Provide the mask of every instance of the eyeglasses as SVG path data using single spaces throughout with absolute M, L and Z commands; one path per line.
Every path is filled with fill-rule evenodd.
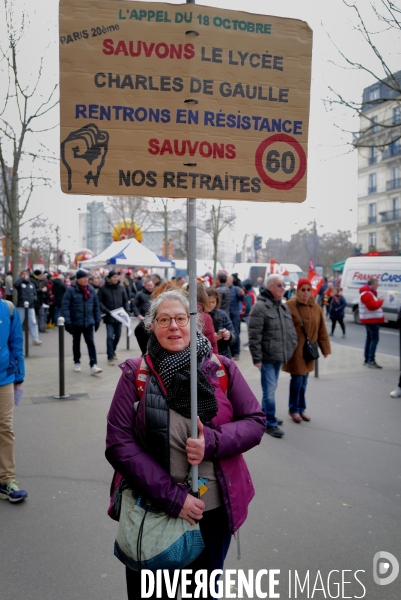
M 301 291 L 305 291 L 310 292 L 311 290 L 311 288 L 301 288 Z
M 276 287 L 279 288 L 283 288 L 286 286 L 283 284 L 276 284 Z
M 173 320 L 174 320 L 179 327 L 183 327 L 188 324 L 189 318 L 187 314 L 179 314 L 174 317 L 172 317 L 164 315 L 159 317 L 155 319 L 160 327 L 164 328 L 168 328 L 171 324 Z

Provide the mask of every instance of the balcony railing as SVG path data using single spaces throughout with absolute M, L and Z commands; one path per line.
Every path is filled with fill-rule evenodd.
M 396 178 L 398 179 L 393 179 L 386 182 L 386 189 L 387 191 L 397 189 L 401 187 L 401 178 Z
M 375 186 L 369 186 L 368 189 L 368 194 L 371 194 L 376 193 L 377 189 L 377 188 L 376 184 Z M 393 189 L 395 188 L 391 188 L 389 189 Z
M 381 212 L 380 211 L 381 221 L 382 222 L 387 222 L 401 220 L 401 211 L 400 209 L 397 209 L 393 210 Z
M 400 155 L 401 155 L 401 145 L 396 144 L 398 145 L 395 146 L 386 148 L 382 153 L 382 160 L 385 160 L 389 158 L 396 157 Z
M 374 216 L 369 216 L 368 219 L 368 224 L 372 224 L 377 222 L 377 218 L 375 214 Z

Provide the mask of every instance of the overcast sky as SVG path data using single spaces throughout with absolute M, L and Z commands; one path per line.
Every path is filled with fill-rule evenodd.
M 308 168 L 308 193 L 306 201 L 300 205 L 234 201 L 233 205 L 237 213 L 236 239 L 240 247 L 245 233 L 262 235 L 264 240 L 269 237 L 281 237 L 286 239 L 315 218 L 319 233 L 340 229 L 351 230 L 355 238 L 357 209 L 357 153 L 350 151 L 351 134 L 344 133 L 340 130 L 358 130 L 357 118 L 342 108 L 328 108 L 323 101 L 330 96 L 328 86 L 332 87 L 351 100 L 359 101 L 363 88 L 375 82 L 372 76 L 363 72 L 342 68 L 343 62 L 334 45 L 338 45 L 345 54 L 370 66 L 382 77 L 381 72 L 366 44 L 354 28 L 356 23 L 354 13 L 339 0 L 282 0 L 274 4 L 264 0 L 246 0 L 247 12 L 295 18 L 305 20 L 313 30 L 313 57 Z M 25 48 L 29 56 L 29 65 L 34 65 L 41 55 L 45 56 L 44 84 L 41 89 L 49 90 L 58 77 L 58 2 L 54 0 L 38 0 L 26 4 L 31 23 L 30 31 L 25 40 Z M 78 250 L 78 209 L 85 210 L 87 201 L 96 197 L 63 195 L 59 188 L 58 164 L 48 170 L 53 180 L 51 188 L 36 189 L 26 215 L 27 219 L 42 213 L 61 227 L 62 245 L 69 251 Z M 393 71 L 400 70 L 399 44 L 388 33 L 375 38 L 384 52 Z M 243 10 L 244 0 L 217 0 L 210 2 L 206 0 L 202 4 L 218 7 Z M 384 27 L 373 19 L 368 0 L 357 0 L 357 4 L 365 13 L 376 32 Z M 43 138 L 57 155 L 59 142 L 58 129 Z M 58 107 L 47 121 L 48 125 L 58 123 Z M 5 35 L 0 25 L 2 40 Z

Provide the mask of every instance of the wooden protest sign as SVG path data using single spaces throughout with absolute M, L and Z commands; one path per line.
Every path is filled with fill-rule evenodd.
M 303 21 L 193 5 L 105 0 L 61 0 L 60 4 L 61 186 L 65 193 L 80 194 L 192 197 L 265 201 L 302 202 L 306 196 L 307 149 L 311 69 L 312 31 Z

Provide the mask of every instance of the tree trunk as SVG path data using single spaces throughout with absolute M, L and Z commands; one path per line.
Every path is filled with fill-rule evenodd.
M 14 282 L 19 276 L 19 266 L 20 238 L 19 224 L 18 220 L 13 218 L 11 224 L 11 232 L 12 242 L 11 246 L 12 264 L 12 276 Z
M 8 233 L 9 232 L 5 233 L 5 261 L 4 270 L 6 274 L 9 270 L 9 268 L 11 245 L 11 241 Z

